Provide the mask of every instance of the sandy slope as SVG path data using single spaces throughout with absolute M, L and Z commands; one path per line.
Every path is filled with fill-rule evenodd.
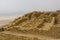
M 3 31 L 5 32 L 1 32 L 1 33 L 13 35 L 17 36 L 21 36 L 32 37 L 32 38 L 35 37 L 42 40 L 60 40 L 60 39 L 55 39 L 48 37 L 43 36 L 41 35 L 37 35 L 29 34 L 19 33 L 15 33 L 8 31 Z M 0 21 L 0 25 L 6 24 L 14 20 L 12 18 L 10 19 L 6 20 L 8 19 L 2 20 Z

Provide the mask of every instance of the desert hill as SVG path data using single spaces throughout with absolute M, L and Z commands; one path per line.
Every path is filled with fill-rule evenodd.
M 60 39 L 60 11 L 58 10 L 58 11 L 50 11 L 50 12 L 40 12 L 40 11 L 33 11 L 33 12 L 28 13 L 24 15 L 22 17 L 19 17 L 14 20 L 15 20 L 5 25 L 3 25 L 3 27 L 2 28 L 0 28 L 1 33 L 5 33 L 5 34 L 12 34 L 12 35 L 14 34 L 14 35 L 17 35 L 19 33 L 19 36 L 20 34 L 23 34 L 25 37 L 28 34 L 28 37 L 31 37 L 31 36 L 38 38 L 38 39 L 36 39 L 36 40 L 41 39 L 41 40 L 44 40 L 45 39 L 47 40 L 47 39 L 53 38 L 53 39 Z M 39 37 L 44 36 L 42 39 Z M 31 36 L 29 36 L 29 34 L 31 34 Z M 16 32 L 17 34 L 15 34 Z M 43 38 L 46 37 L 46 38 Z M 30 39 L 33 40 L 33 39 Z M 10 32 L 10 33 L 9 33 Z M 22 36 L 22 35 L 21 35 Z M 12 40 L 12 39 L 11 39 Z M 27 40 L 27 39 L 26 39 Z M 35 39 L 34 40 L 35 40 Z

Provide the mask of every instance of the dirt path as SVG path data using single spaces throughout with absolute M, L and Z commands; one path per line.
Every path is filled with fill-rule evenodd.
M 41 35 L 37 35 L 29 34 L 19 33 L 15 33 L 7 31 L 2 32 L 0 33 L 9 34 L 17 36 L 22 36 L 31 37 L 35 37 L 42 40 L 57 40 L 57 39 L 53 39 L 49 37 L 46 37 Z M 59 40 L 60 39 L 58 39 L 58 40 Z

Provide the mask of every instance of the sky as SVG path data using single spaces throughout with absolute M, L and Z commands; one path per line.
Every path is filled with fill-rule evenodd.
M 17 15 L 22 15 L 28 12 L 35 11 L 51 11 L 60 10 L 60 6 L 59 3 L 60 5 L 60 0 L 0 0 L 0 16 L 17 16 L 15 15 L 19 16 Z

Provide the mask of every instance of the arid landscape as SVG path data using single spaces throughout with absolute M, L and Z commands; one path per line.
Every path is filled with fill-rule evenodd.
M 35 11 L 27 13 L 25 15 L 18 17 L 16 17 L 8 19 L 8 16 L 5 20 L 4 17 L 0 20 L 0 27 L 1 25 L 0 30 L 0 40 L 60 40 L 60 10 L 56 11 L 46 12 Z

